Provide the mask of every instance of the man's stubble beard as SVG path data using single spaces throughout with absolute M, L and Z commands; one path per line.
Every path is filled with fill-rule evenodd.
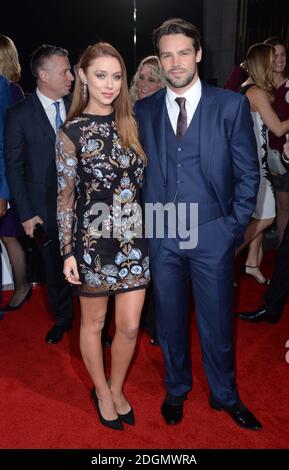
M 178 80 L 164 74 L 165 77 L 167 81 L 172 87 L 177 88 L 183 88 L 189 85 L 194 79 L 196 75 L 196 71 L 195 73 L 192 73 L 185 77 L 181 80 Z

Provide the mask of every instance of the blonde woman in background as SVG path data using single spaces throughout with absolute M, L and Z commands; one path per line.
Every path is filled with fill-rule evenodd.
M 10 200 L 10 208 L 4 216 L 0 220 L 0 236 L 1 240 L 4 244 L 8 254 L 13 274 L 14 290 L 12 297 L 7 304 L 3 306 L 2 311 L 7 312 L 19 309 L 30 296 L 32 291 L 30 286 L 27 281 L 26 274 L 26 263 L 25 254 L 17 238 L 19 236 L 23 236 L 24 232 L 22 228 L 14 202 Z M 24 99 L 24 93 L 18 82 L 20 78 L 21 68 L 18 57 L 18 52 L 12 40 L 8 36 L 0 35 L 0 75 L 4 76 L 9 81 L 12 100 L 12 105 Z
M 273 67 L 274 101 L 272 105 L 280 120 L 285 120 L 289 118 L 289 69 L 286 56 L 287 44 L 281 39 L 277 37 L 272 37 L 263 42 L 274 47 L 275 53 Z M 285 229 L 289 220 L 289 170 L 286 174 L 280 175 L 272 175 L 272 182 L 275 192 L 277 213 L 276 217 L 276 221 L 278 232 L 279 242 L 281 243 Z M 269 147 L 278 151 L 282 154 L 283 148 L 285 141 L 285 136 L 278 137 L 273 133 L 269 131 L 268 135 L 269 139 Z
M 165 79 L 162 73 L 161 65 L 157 56 L 146 56 L 140 63 L 134 76 L 132 80 L 129 92 L 133 106 L 137 100 L 142 99 L 153 94 L 166 85 Z

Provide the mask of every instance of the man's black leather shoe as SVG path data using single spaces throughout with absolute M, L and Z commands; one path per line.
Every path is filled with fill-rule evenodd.
M 277 324 L 279 322 L 281 314 L 274 314 L 270 312 L 264 306 L 254 311 L 248 312 L 239 312 L 237 315 L 238 318 L 254 323 L 265 321 L 273 324 Z
M 182 419 L 183 415 L 183 402 L 187 399 L 186 395 L 179 397 L 174 396 L 167 394 L 166 398 L 163 403 L 161 408 L 161 412 L 166 424 L 171 425 L 175 425 L 179 423 Z
M 70 327 L 59 325 L 54 325 L 48 332 L 46 336 L 45 341 L 50 344 L 55 344 L 59 342 L 62 338 L 65 332 L 70 330 L 71 329 L 71 325 Z
M 262 425 L 255 417 L 249 409 L 244 406 L 240 405 L 236 405 L 235 407 L 229 408 L 223 406 L 217 403 L 211 398 L 209 403 L 211 407 L 215 410 L 220 411 L 224 411 L 229 414 L 236 424 L 245 429 L 249 430 L 253 430 L 257 431 L 262 429 Z

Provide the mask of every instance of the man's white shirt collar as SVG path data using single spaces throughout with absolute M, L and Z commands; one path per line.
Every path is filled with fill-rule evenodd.
M 195 104 L 199 104 L 198 103 L 201 97 L 202 86 L 199 77 L 196 82 L 185 92 L 181 95 L 180 95 L 176 93 L 168 87 L 167 88 L 167 101 L 169 105 L 170 106 L 174 106 L 172 105 L 177 104 L 174 100 L 178 97 L 185 97 L 190 107 L 196 107 Z
M 38 88 L 36 88 L 36 93 L 41 103 L 50 122 L 56 134 L 56 125 L 55 120 L 56 110 L 54 105 L 52 104 L 56 101 L 60 102 L 60 107 L 59 107 L 62 120 L 64 122 L 66 118 L 66 111 L 64 103 L 62 97 L 57 100 L 53 100 L 42 94 Z
M 201 98 L 202 90 L 202 86 L 199 77 L 196 82 L 185 92 L 181 95 L 177 94 L 167 86 L 166 99 L 166 105 L 171 124 L 176 134 L 177 121 L 180 109 L 179 106 L 175 100 L 178 97 L 182 97 L 186 98 L 187 125 L 189 126 L 199 102 Z
M 62 102 L 62 99 L 54 100 L 49 98 L 41 93 L 39 89 L 37 87 L 36 92 L 36 93 L 38 97 L 41 102 L 42 106 L 44 107 L 45 111 L 56 101 Z

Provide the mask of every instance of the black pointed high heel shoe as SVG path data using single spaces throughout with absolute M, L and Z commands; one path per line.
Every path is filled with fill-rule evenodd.
M 94 386 L 91 392 L 91 397 L 93 401 L 97 411 L 100 423 L 109 428 L 115 430 L 123 430 L 123 425 L 119 417 L 119 415 L 116 419 L 112 420 L 107 420 L 102 416 L 100 411 L 98 399 L 96 395 L 95 388 Z
M 121 421 L 129 425 L 135 425 L 135 417 L 133 409 L 131 407 L 130 411 L 125 414 L 122 414 L 118 413 L 118 416 Z
M 20 309 L 24 304 L 25 302 L 29 300 L 32 294 L 32 287 L 30 287 L 27 293 L 24 297 L 22 301 L 19 304 L 15 305 L 10 305 L 9 303 L 3 306 L 1 310 L 5 312 L 8 312 Z
M 270 283 L 270 279 L 264 277 L 264 281 L 261 281 L 259 277 L 255 274 L 253 273 L 247 272 L 247 268 L 252 269 L 259 269 L 259 266 L 256 266 L 244 265 L 242 270 L 244 275 L 251 276 L 258 284 L 263 285 L 267 285 L 267 287 Z

